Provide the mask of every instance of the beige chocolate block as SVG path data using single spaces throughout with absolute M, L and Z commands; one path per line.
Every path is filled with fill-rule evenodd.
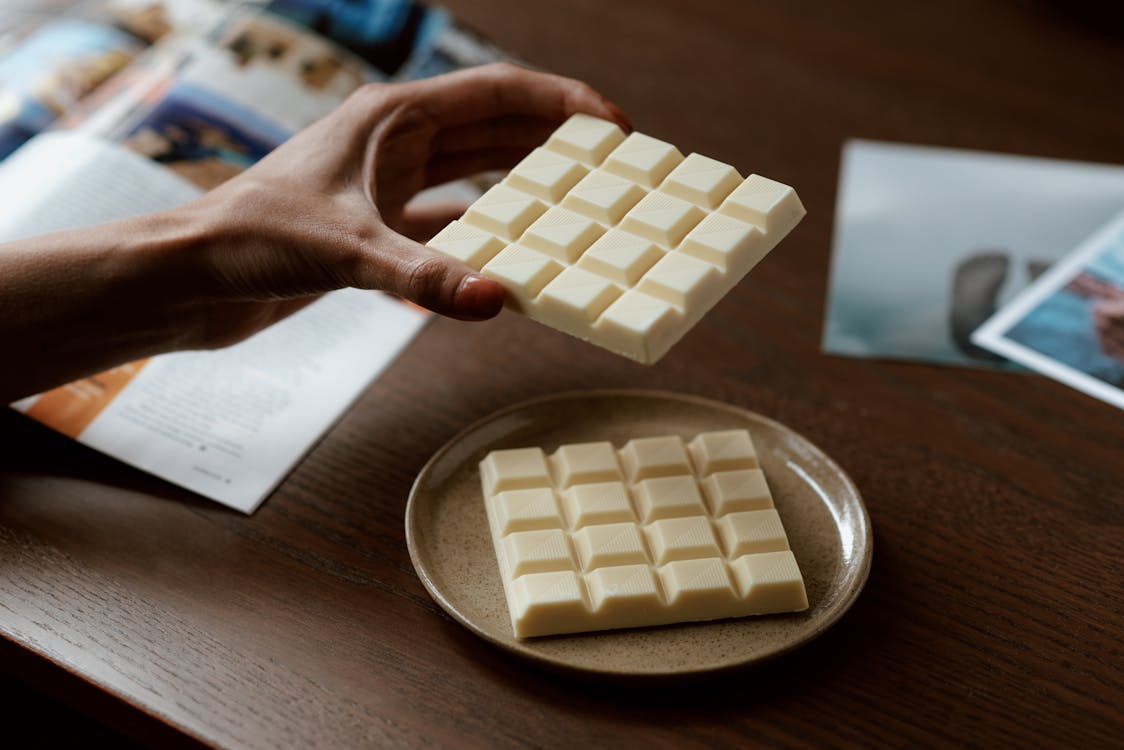
M 612 151 L 601 166 L 606 171 L 619 175 L 649 188 L 655 188 L 683 159 L 682 154 L 673 145 L 635 131 Z
M 709 263 L 676 251 L 665 254 L 642 278 L 635 289 L 650 296 L 662 299 L 682 310 L 694 310 L 705 309 L 719 297 L 724 281 L 722 274 Z
M 499 492 L 510 490 L 552 486 L 545 455 L 540 448 L 522 448 L 493 451 L 479 464 L 485 492 L 489 495 L 494 495 Z
M 740 174 L 732 166 L 696 153 L 691 153 L 668 176 L 660 185 L 660 191 L 692 203 L 708 210 L 716 209 L 721 203 L 742 181 Z
M 598 343 L 609 349 L 642 363 L 650 364 L 661 358 L 682 334 L 686 323 L 681 310 L 665 300 L 629 289 L 607 308 L 594 327 Z
M 580 528 L 590 525 L 636 521 L 629 494 L 624 484 L 620 482 L 600 482 L 576 485 L 562 493 L 563 505 L 569 525 L 573 528 Z
M 547 210 L 546 205 L 533 196 L 503 184 L 499 184 L 492 187 L 471 205 L 462 218 L 462 221 L 496 235 L 508 241 L 516 241 L 527 227 Z
M 594 242 L 579 259 L 577 266 L 600 275 L 624 287 L 632 286 L 663 256 L 664 251 L 651 241 L 615 228 L 608 231 Z
M 775 509 L 730 513 L 718 519 L 718 529 L 727 557 L 731 559 L 750 554 L 769 552 L 777 552 L 789 549 L 789 543 L 779 515 Z
M 548 140 L 545 147 L 590 166 L 598 166 L 612 150 L 625 140 L 625 133 L 614 123 L 584 114 L 574 114 L 554 132 Z
M 721 557 L 722 553 L 713 529 L 708 518 L 703 514 L 655 521 L 644 529 L 655 565 L 661 565 L 677 560 L 707 557 Z
M 704 492 L 711 512 L 716 516 L 738 511 L 745 511 L 766 509 L 774 506 L 773 500 L 764 473 L 761 469 L 748 469 L 725 472 L 717 472 L 705 478 L 702 483 Z
M 661 567 L 658 571 L 669 606 L 685 620 L 697 620 L 714 619 L 732 616 L 736 611 L 740 603 L 731 581 L 726 565 L 719 557 L 674 561 Z
M 562 201 L 562 206 L 593 219 L 607 226 L 611 226 L 619 222 L 628 211 L 647 194 L 646 189 L 632 181 L 597 168 L 588 174 L 572 188 Z
M 552 326 L 573 335 L 589 337 L 593 324 L 610 303 L 620 295 L 620 289 L 605 278 L 576 267 L 567 267 L 545 286 L 534 304 L 533 317 L 549 321 Z
M 808 603 L 805 586 L 793 553 L 785 551 L 746 555 L 734 560 L 731 567 L 738 589 L 745 602 L 744 608 L 748 613 L 763 614 L 799 611 L 807 609 Z
M 428 246 L 444 254 L 457 259 L 476 270 L 480 270 L 483 266 L 504 248 L 504 242 L 488 232 L 460 221 L 453 221 L 443 229 L 428 242 Z
M 541 487 L 532 489 L 512 490 L 498 493 L 493 500 L 493 511 L 499 533 L 506 534 L 517 531 L 557 528 L 563 528 L 564 524 L 554 491 L 549 488 Z
M 706 214 L 696 206 L 673 196 L 657 191 L 648 194 L 627 213 L 620 223 L 620 228 L 632 233 L 652 240 L 669 249 L 674 248 L 693 227 L 698 224 Z
M 548 210 L 528 227 L 520 240 L 520 244 L 539 251 L 566 263 L 572 263 L 599 237 L 605 232 L 605 228 L 589 218 L 556 205 Z
M 643 480 L 635 484 L 633 491 L 638 511 L 643 522 L 648 524 L 660 519 L 705 514 L 705 507 L 695 479 L 691 475 L 659 477 Z
M 572 187 L 587 174 L 588 168 L 571 159 L 556 152 L 543 148 L 536 148 L 509 172 L 504 181 L 509 186 L 530 194 L 550 203 L 558 203 Z
M 615 523 L 617 524 L 597 525 L 584 527 L 573 534 L 574 545 L 582 569 L 587 571 L 602 567 L 648 562 L 646 551 L 637 526 L 633 523 Z
M 559 529 L 548 529 L 509 533 L 503 540 L 505 557 L 509 567 L 508 575 L 516 577 L 528 574 L 575 569 L 576 565 L 571 557 L 566 535 Z
M 521 638 L 580 631 L 590 627 L 590 617 L 581 582 L 574 571 L 559 571 L 547 573 L 531 574 L 514 579 L 510 585 L 509 606 L 515 636 Z
M 547 283 L 561 272 L 562 266 L 555 259 L 519 244 L 510 245 L 498 254 L 481 269 L 482 274 L 497 281 L 506 289 L 508 306 L 520 311 L 526 311 L 532 307 L 534 299 Z
M 675 435 L 645 438 L 637 438 L 629 441 L 620 451 L 622 463 L 629 481 L 635 483 L 644 479 L 680 475 L 689 475 L 691 471 L 690 462 L 683 441 Z
M 697 473 L 702 477 L 715 472 L 754 468 L 758 466 L 757 454 L 748 430 L 741 429 L 703 433 L 696 436 L 688 445 L 688 450 Z
M 558 486 L 567 488 L 576 483 L 586 484 L 590 483 L 619 482 L 622 478 L 616 451 L 609 441 L 563 445 L 551 456 L 550 460 Z
M 725 272 L 729 283 L 736 282 L 755 266 L 767 253 L 770 248 L 761 230 L 755 226 L 721 214 L 710 214 L 689 232 L 678 247 L 678 251 L 705 261 Z
M 805 209 L 792 187 L 757 175 L 751 175 L 727 197 L 718 210 L 721 213 L 758 226 L 767 233 L 782 236 L 790 230 L 805 214 Z
M 752 440 L 739 429 L 698 434 L 687 445 L 676 435 L 632 439 L 617 451 L 608 441 L 562 444 L 548 457 L 538 448 L 493 451 L 480 464 L 486 512 L 516 638 L 774 613 L 807 608 L 807 595 L 781 519 L 772 505 L 761 468 L 740 468 L 701 475 L 707 467 L 744 466 L 752 455 Z M 699 481 L 705 482 L 706 501 L 700 492 Z
M 679 340 L 792 229 L 805 212 L 793 189 L 754 174 L 743 181 L 733 167 L 697 153 L 685 158 L 673 145 L 638 132 L 626 137 L 614 123 L 586 115 L 575 115 L 469 208 L 458 225 L 456 221 L 435 239 L 432 246 L 501 281 L 508 289 L 507 307 L 542 323 L 647 365 L 656 362 Z M 541 306 L 536 299 L 564 267 L 575 267 L 606 279 L 618 288 L 572 283 L 582 275 L 565 273 L 547 292 Z M 557 265 L 512 249 L 512 244 L 554 259 Z M 507 245 L 501 251 L 488 234 Z
M 599 568 L 585 575 L 585 579 L 598 623 L 604 623 L 604 628 L 619 628 L 650 624 L 654 615 L 665 608 L 653 570 L 647 565 L 640 564 Z

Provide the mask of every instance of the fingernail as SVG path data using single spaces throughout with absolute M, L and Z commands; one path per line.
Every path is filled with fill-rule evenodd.
M 499 313 L 502 308 L 504 300 L 504 292 L 503 287 L 493 280 L 477 274 L 468 274 L 460 282 L 454 296 L 454 303 L 457 317 L 468 320 L 481 320 L 493 317 Z

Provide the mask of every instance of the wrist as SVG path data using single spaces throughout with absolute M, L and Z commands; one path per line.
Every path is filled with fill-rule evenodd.
M 6 244 L 0 253 L 0 344 L 22 368 L 0 375 L 0 397 L 13 398 L 49 388 L 125 362 L 192 345 L 191 302 L 202 294 L 202 276 L 192 255 L 207 234 L 190 212 L 171 211 L 92 227 L 29 238 Z
M 207 270 L 207 249 L 216 244 L 217 229 L 206 212 L 195 209 L 195 203 L 179 208 L 129 219 L 119 225 L 105 225 L 109 241 L 118 238 L 106 261 L 107 275 L 113 286 L 111 292 L 125 305 L 112 304 L 108 323 L 121 332 L 129 331 L 136 347 L 155 353 L 204 346 L 200 332 L 200 308 L 212 302 L 219 294 Z

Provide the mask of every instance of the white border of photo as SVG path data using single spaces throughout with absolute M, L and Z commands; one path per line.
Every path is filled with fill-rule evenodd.
M 1095 257 L 1110 249 L 1111 243 L 1124 241 L 1124 212 L 1122 212 L 1036 281 L 1025 289 L 971 335 L 974 343 L 1124 410 L 1124 391 L 1106 382 L 1013 339 L 1009 335 L 1011 329 L 1084 270 Z

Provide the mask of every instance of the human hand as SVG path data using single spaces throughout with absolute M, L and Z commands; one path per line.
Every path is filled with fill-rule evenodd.
M 1104 280 L 1087 272 L 1083 272 L 1070 279 L 1065 286 L 1065 290 L 1084 298 L 1091 299 L 1112 299 L 1124 296 L 1124 291 Z
M 357 91 L 337 111 L 298 134 L 251 169 L 180 210 L 205 229 L 197 259 L 203 271 L 199 325 L 188 346 L 219 346 L 238 341 L 298 308 L 322 292 L 348 286 L 385 290 L 450 317 L 473 320 L 495 316 L 502 307 L 504 289 L 466 266 L 419 244 L 463 211 L 463 206 L 414 209 L 408 202 L 421 189 L 485 171 L 512 167 L 572 113 L 585 112 L 629 126 L 621 111 L 583 83 L 501 63 L 405 84 L 372 84 Z
M 1113 299 L 1103 300 L 1094 304 L 1093 308 L 1094 324 L 1102 351 L 1108 356 L 1124 362 L 1124 297 L 1118 297 Z
M 122 363 L 173 350 L 213 348 L 235 343 L 297 310 L 326 291 L 349 286 L 385 290 L 448 316 L 479 320 L 499 313 L 504 289 L 463 264 L 420 245 L 464 207 L 413 209 L 408 202 L 420 189 L 487 170 L 510 167 L 572 113 L 583 112 L 628 125 L 620 111 L 583 83 L 505 65 L 492 65 L 417 82 L 363 87 L 330 115 L 293 137 L 254 167 L 189 204 L 173 210 L 4 243 L 0 256 L 0 346 L 21 368 L 0 368 L 0 402 L 28 395 Z

